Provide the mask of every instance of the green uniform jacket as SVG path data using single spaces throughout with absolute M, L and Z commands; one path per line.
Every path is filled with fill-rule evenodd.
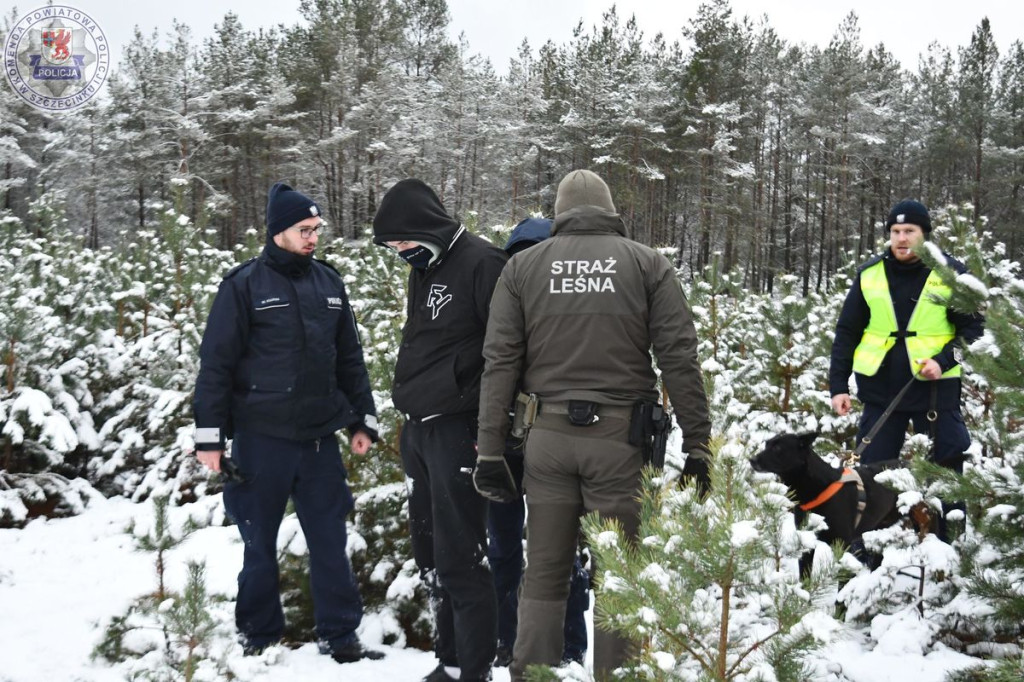
M 640 399 L 655 400 L 658 396 L 651 354 L 652 348 L 684 436 L 684 451 L 707 445 L 711 429 L 707 401 L 697 355 L 697 339 L 692 314 L 670 261 L 655 250 L 628 239 L 620 216 L 595 207 L 580 206 L 557 216 L 549 239 L 514 256 L 504 267 L 492 300 L 483 349 L 485 364 L 481 387 L 478 448 L 482 456 L 501 456 L 509 427 L 508 410 L 520 381 L 523 391 L 537 394 L 541 402 L 580 399 L 611 405 L 630 405 Z

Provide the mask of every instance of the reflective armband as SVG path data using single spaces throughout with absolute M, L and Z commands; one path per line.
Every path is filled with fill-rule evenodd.
M 221 432 L 220 428 L 214 427 L 197 427 L 195 430 L 194 439 L 197 444 L 218 444 L 222 443 L 221 436 Z

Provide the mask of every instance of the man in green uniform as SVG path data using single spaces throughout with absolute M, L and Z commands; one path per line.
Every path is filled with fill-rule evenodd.
M 671 262 L 655 250 L 630 240 L 604 181 L 589 170 L 569 172 L 559 185 L 555 206 L 555 221 L 549 239 L 513 257 L 502 272 L 492 300 L 484 346 L 485 370 L 482 378 L 476 484 L 482 495 L 497 500 L 510 499 L 516 489 L 502 456 L 509 425 L 508 410 L 517 387 L 539 398 L 539 411 L 526 442 L 524 484 L 527 506 L 527 566 L 520 600 L 518 632 L 512 661 L 512 680 L 522 680 L 529 664 L 559 665 L 563 648 L 563 625 L 580 516 L 593 511 L 620 522 L 630 537 L 638 530 L 642 447 L 628 443 L 632 407 L 639 401 L 656 401 L 659 395 L 651 357 L 652 347 L 683 432 L 683 449 L 688 455 L 685 473 L 707 479 L 708 440 L 711 432 L 706 396 L 697 357 L 697 341 L 692 315 Z M 628 641 L 599 629 L 594 638 L 595 670 L 600 680 L 627 659 Z

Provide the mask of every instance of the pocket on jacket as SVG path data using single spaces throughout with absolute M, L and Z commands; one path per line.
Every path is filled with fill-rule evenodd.
M 287 298 L 271 296 L 254 297 L 250 317 L 250 336 L 256 347 L 262 349 L 261 354 L 268 358 L 274 358 L 288 351 L 300 342 L 298 336 L 301 329 L 301 321 L 296 318 L 298 310 Z
M 437 362 L 427 365 L 421 365 L 414 368 L 412 361 L 406 361 L 400 368 L 397 364 L 392 389 L 392 399 L 395 406 L 399 411 L 419 417 L 441 413 L 453 413 L 459 411 L 462 390 L 457 384 L 454 368 L 454 358 L 440 358 Z
M 294 391 L 295 383 L 295 376 L 288 374 L 281 374 L 270 372 L 254 372 L 250 378 L 246 403 L 250 405 L 257 405 L 270 402 L 275 403 L 289 399 Z
M 462 360 L 462 354 L 456 354 L 453 359 L 452 372 L 452 377 L 455 385 L 460 392 L 465 388 L 472 385 L 477 378 L 478 371 L 473 362 Z

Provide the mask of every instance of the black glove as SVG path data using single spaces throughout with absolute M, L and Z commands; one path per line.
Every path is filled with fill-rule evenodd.
M 370 439 L 373 443 L 377 443 L 379 439 L 379 435 L 376 426 L 376 419 L 373 420 L 374 425 L 373 427 L 369 426 L 364 422 L 359 422 L 350 426 L 347 428 L 350 438 L 355 435 L 359 431 L 363 431 Z
M 238 467 L 232 458 L 222 453 L 221 460 L 221 479 L 226 482 L 229 481 L 237 483 L 245 483 L 247 480 L 244 474 Z
M 504 503 L 512 502 L 519 497 L 519 492 L 508 465 L 503 456 L 495 459 L 478 457 L 476 467 L 473 473 L 473 484 L 477 491 L 484 497 L 490 501 Z
M 705 458 L 697 458 L 690 454 L 686 459 L 682 475 L 684 484 L 690 480 L 695 479 L 699 496 L 703 499 L 709 493 L 711 486 L 711 482 L 709 470 L 709 461 Z

